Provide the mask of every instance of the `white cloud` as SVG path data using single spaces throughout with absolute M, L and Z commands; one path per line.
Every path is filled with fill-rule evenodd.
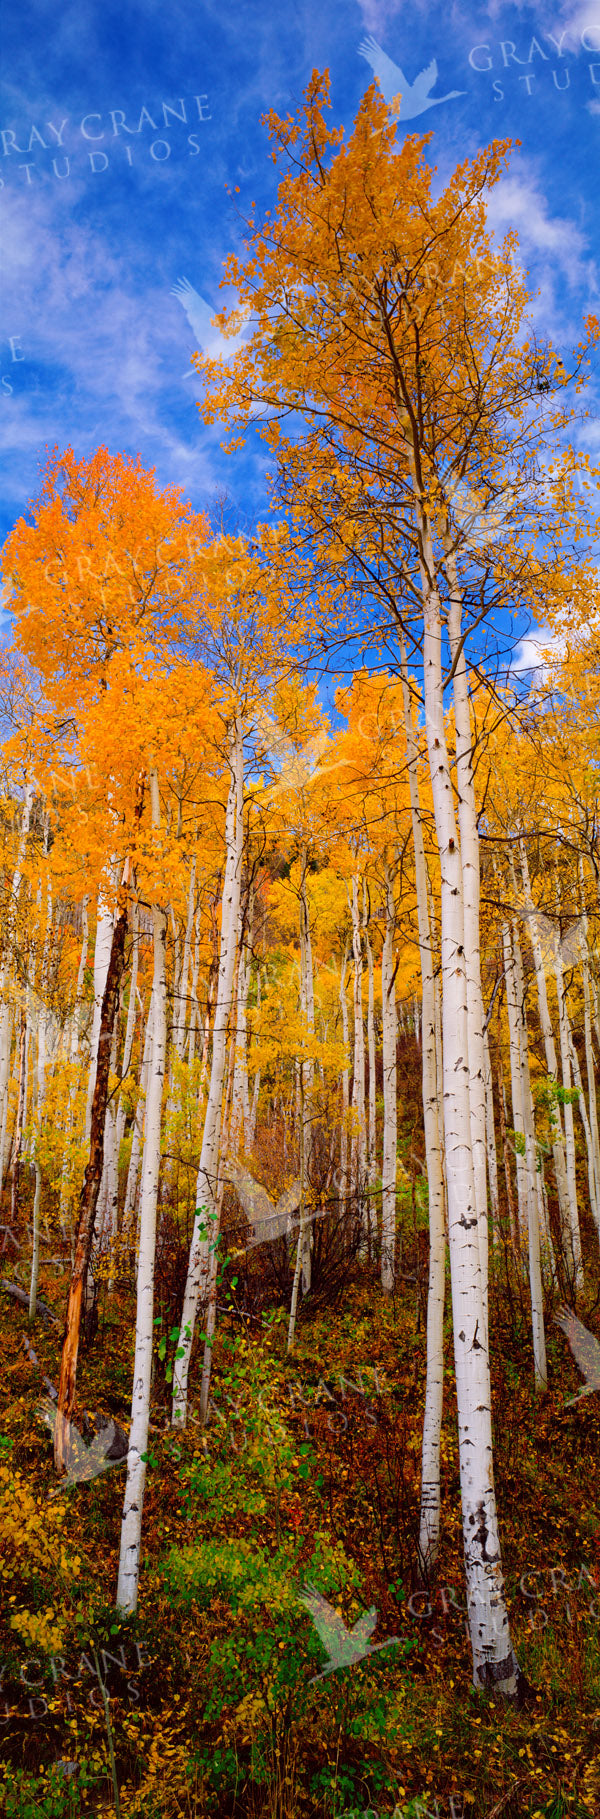
M 582 0 L 582 4 L 573 6 L 573 0 L 559 0 L 553 4 L 545 5 L 538 0 L 536 7 L 537 19 L 531 21 L 531 35 L 539 36 L 550 31 L 557 37 L 557 26 L 569 36 L 565 39 L 563 49 L 568 49 L 572 53 L 580 53 L 586 49 L 581 43 L 582 34 L 586 33 L 600 45 L 600 0 Z M 506 0 L 488 0 L 486 11 L 490 20 L 496 20 L 501 15 L 506 15 Z M 513 10 L 520 14 L 533 13 L 532 0 L 512 0 Z
M 566 276 L 573 282 L 580 282 L 584 271 L 583 256 L 587 246 L 585 238 L 573 221 L 564 217 L 548 215 L 548 201 L 538 188 L 534 175 L 511 174 L 501 180 L 490 193 L 487 210 L 489 223 L 498 235 L 515 228 L 523 244 L 554 256 Z
M 515 650 L 510 667 L 511 672 L 519 676 L 528 676 L 533 685 L 547 680 L 550 676 L 552 661 L 563 657 L 566 647 L 565 635 L 559 633 L 553 634 L 546 628 L 541 628 L 537 635 L 527 634 L 519 642 Z
M 392 21 L 400 15 L 403 9 L 403 0 L 359 0 L 359 10 L 366 29 L 375 34 L 384 34 Z M 423 4 L 423 0 L 415 0 L 413 11 L 417 10 L 419 6 Z
M 517 265 L 525 272 L 527 284 L 539 292 L 533 305 L 537 328 L 555 340 L 572 339 L 580 334 L 582 304 L 595 309 L 598 295 L 598 266 L 590 255 L 589 242 L 581 227 L 569 216 L 552 213 L 547 199 L 541 190 L 534 162 L 521 159 L 518 173 L 514 171 L 501 180 L 490 193 L 487 207 L 488 223 L 495 239 L 500 242 L 509 230 L 515 230 L 518 237 Z
M 586 49 L 580 44 L 583 35 L 592 40 L 592 48 L 600 48 L 600 7 L 599 0 L 585 0 L 573 9 L 571 0 L 562 0 L 560 7 L 561 21 L 564 21 L 563 27 L 575 42 L 577 48 Z M 596 42 L 595 47 L 593 42 L 594 38 Z
M 206 493 L 215 487 L 209 451 L 198 434 L 198 414 L 182 378 L 187 349 L 177 304 L 169 298 L 158 257 L 156 276 L 140 278 L 135 240 L 132 235 L 124 259 L 105 235 L 73 219 L 71 209 L 84 185 L 72 186 L 67 204 L 55 191 L 6 195 L 3 273 L 3 371 L 13 390 L 0 399 L 5 442 L 12 458 L 4 466 L 3 495 L 11 509 L 32 491 L 32 458 L 48 444 L 73 442 L 77 453 L 88 453 L 97 441 L 136 452 L 141 445 L 161 449 L 161 478 L 183 481 Z M 183 399 L 189 411 L 189 425 L 182 433 L 176 424 Z M 8 336 L 18 337 L 18 360 L 8 360 Z

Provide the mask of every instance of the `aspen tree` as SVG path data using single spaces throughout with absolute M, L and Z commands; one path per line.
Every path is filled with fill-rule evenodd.
M 424 672 L 427 739 L 441 876 L 442 1027 L 445 1150 L 461 1470 L 461 1481 L 467 1593 L 475 1676 L 514 1697 L 520 1672 L 510 1641 L 502 1576 L 493 1477 L 489 1367 L 487 1352 L 487 1310 L 482 1279 L 470 1127 L 468 1055 L 468 1025 L 462 873 L 444 723 L 440 607 L 426 509 L 421 501 L 418 475 L 413 468 L 413 482 L 419 511 L 422 551 L 421 564 L 424 610 Z
M 152 908 L 153 937 L 152 1044 L 146 1113 L 143 1184 L 140 1217 L 136 1307 L 135 1347 L 127 1474 L 122 1523 L 116 1607 L 126 1615 L 136 1610 L 140 1559 L 143 1508 L 146 1471 L 152 1358 L 156 1227 L 161 1145 L 161 1116 L 166 1058 L 167 1024 L 166 982 L 166 948 L 167 918 L 163 907 L 154 900 Z M 160 825 L 160 801 L 157 769 L 150 769 L 149 780 L 153 829 L 158 832 Z
M 360 1209 L 363 1230 L 362 1249 L 364 1254 L 368 1229 L 365 1225 L 365 1191 L 367 1168 L 367 1159 L 365 1113 L 365 1057 L 362 976 L 362 936 L 358 897 L 359 873 L 353 870 L 349 900 L 352 923 L 352 942 L 354 966 L 353 989 L 353 1030 L 354 1036 L 351 1105 L 355 1116 L 351 1142 L 351 1191 Z
M 576 1293 L 581 1293 L 584 1281 L 577 1197 L 575 1140 L 572 1102 L 565 1097 L 564 1110 L 565 1140 L 569 1214 L 569 1263 L 573 1273 L 574 1288 Z M 562 1086 L 565 1094 L 570 1093 L 572 1087 L 571 1068 L 571 1033 L 564 986 L 564 974 L 560 942 L 556 939 L 554 955 L 554 969 L 558 1009 Z
M 527 1169 L 525 1157 L 525 1127 L 523 1101 L 523 1081 L 521 1067 L 521 1046 L 519 1028 L 520 1015 L 516 974 L 509 922 L 503 922 L 502 933 L 508 1021 L 513 1127 L 516 1138 L 516 1165 L 519 1243 L 522 1247 L 528 1227 L 528 1192 Z
M 592 1137 L 583 1088 L 578 1056 L 571 1035 L 570 1042 L 570 1056 L 575 1084 L 578 1091 L 578 1104 L 583 1127 L 586 1144 L 588 1172 L 588 1187 L 591 1211 L 600 1239 L 600 1214 L 596 1194 L 596 1185 L 594 1169 L 594 1153 Z
M 340 1135 L 340 1175 L 343 1195 L 348 1193 L 348 1124 L 349 1102 L 349 1070 L 346 1064 L 342 1070 L 341 1126 Z M 348 1053 L 349 1035 L 348 1006 L 346 990 L 346 969 L 348 962 L 348 947 L 346 943 L 341 961 L 339 995 L 342 1020 L 343 1039 L 346 1053 Z
M 540 362 L 530 364 L 519 336 L 526 295 L 505 254 L 496 259 L 485 239 L 482 194 L 499 178 L 504 147 L 462 168 L 444 196 L 432 204 L 416 141 L 406 141 L 395 156 L 383 109 L 369 95 L 362 104 L 350 146 L 339 151 L 341 133 L 326 128 L 321 107 L 324 84 L 316 75 L 300 122 L 272 121 L 273 132 L 286 153 L 292 145 L 296 172 L 282 181 L 279 212 L 243 269 L 234 259 L 228 271 L 257 324 L 226 376 L 217 363 L 201 362 L 212 388 L 205 414 L 241 413 L 259 400 L 307 414 L 308 432 L 301 446 L 282 445 L 280 424 L 266 432 L 277 449 L 278 486 L 321 553 L 335 544 L 363 564 L 372 589 L 380 574 L 390 596 L 390 570 L 417 610 L 415 575 L 420 593 L 427 740 L 437 841 L 441 867 L 441 925 L 444 1118 L 466 1575 L 475 1678 L 515 1698 L 521 1677 L 510 1642 L 501 1573 L 493 1479 L 486 1299 L 481 1275 L 468 1089 L 468 1023 L 462 866 L 443 713 L 442 645 L 446 577 L 436 555 L 445 460 L 462 480 L 471 462 L 492 465 L 494 494 L 511 455 L 517 470 L 506 509 L 515 523 L 525 495 L 526 401 L 539 386 Z M 285 319 L 274 332 L 269 307 L 293 270 L 302 283 L 295 320 Z M 510 587 L 510 559 L 504 564 L 497 552 L 478 566 L 493 582 L 485 610 Z M 441 259 L 439 288 L 414 280 L 433 245 Z M 404 544 L 393 546 L 390 531 L 372 558 L 373 532 L 402 516 Z M 443 276 L 460 249 L 464 283 L 451 296 Z M 368 525 L 362 502 L 370 486 L 379 500 Z M 348 296 L 348 278 L 359 271 L 359 304 Z M 347 486 L 335 463 L 337 451 L 353 470 Z M 538 587 L 543 568 L 535 558 L 528 573 Z M 479 253 L 485 248 L 490 278 L 480 272 Z M 328 511 L 332 472 L 339 492 Z M 469 544 L 458 528 L 456 549 Z M 540 365 L 552 374 L 552 353 Z
M 513 922 L 511 943 L 516 995 L 518 1058 L 521 1086 L 521 1103 L 524 1131 L 528 1250 L 535 1379 L 536 1390 L 543 1391 L 547 1388 L 547 1375 L 544 1328 L 540 1248 L 540 1232 L 537 1161 L 529 1064 L 525 992 L 521 954 L 517 928 Z
M 304 1067 L 301 1061 L 300 1068 L 300 1125 L 299 1129 L 300 1143 L 300 1219 L 288 1325 L 287 1346 L 288 1356 L 294 1347 L 298 1300 L 303 1258 L 306 1254 L 307 1240 L 305 1148 L 304 1134 L 305 1126 Z
M 495 1134 L 493 1083 L 487 1023 L 484 1027 L 484 1068 L 487 1158 L 492 1220 L 492 1236 L 494 1249 L 498 1247 L 500 1226 L 496 1143 Z
M 228 759 L 230 779 L 226 813 L 225 838 L 226 858 L 223 892 L 219 963 L 214 1016 L 212 1061 L 196 1190 L 196 1214 L 190 1252 L 173 1380 L 172 1422 L 175 1427 L 186 1424 L 189 1371 L 195 1324 L 199 1302 L 209 1303 L 216 1263 L 217 1221 L 216 1209 L 223 1092 L 234 973 L 237 954 L 243 847 L 243 723 L 240 709 L 235 707 L 231 722 Z
M 382 1201 L 381 1280 L 384 1293 L 390 1295 L 394 1286 L 396 1261 L 396 1191 L 397 1147 L 397 1027 L 395 988 L 394 948 L 395 910 L 391 864 L 386 861 L 384 870 L 385 906 L 385 918 L 381 962 L 382 1018 L 383 1110 Z
M 188 897 L 188 903 L 181 972 L 179 982 L 179 997 L 177 1023 L 174 1033 L 174 1043 L 176 1052 L 181 1059 L 184 1050 L 187 1017 L 188 983 L 191 949 L 191 943 L 195 914 L 196 874 L 196 859 L 195 854 L 192 859 Z
M 250 1106 L 247 1148 L 251 1149 L 255 1140 L 261 1077 L 261 1071 L 260 1066 L 255 1066 L 252 1095 Z M 256 976 L 256 1017 L 260 1016 L 262 997 L 261 972 L 261 966 L 257 963 Z
M 510 1156 L 507 1134 L 507 1107 L 501 1056 L 499 1051 L 498 1058 L 499 1105 L 499 1115 L 509 1222 L 511 1247 L 514 1261 L 518 1270 L 521 1261 L 520 1252 L 518 1220 L 515 1211 L 511 1177 Z M 500 1040 L 497 1047 L 500 1051 Z
M 409 681 L 405 643 L 401 647 L 401 679 L 414 852 L 423 1011 L 422 1084 L 429 1215 L 429 1269 L 427 1315 L 427 1362 L 422 1454 L 419 1550 L 423 1566 L 434 1564 L 439 1545 L 441 1497 L 440 1486 L 440 1445 L 443 1404 L 443 1329 L 445 1290 L 446 1239 L 443 1170 L 439 1109 L 443 1078 L 439 1070 L 432 936 L 418 771 L 418 754 Z
M 368 1105 L 367 1146 L 367 1179 L 369 1195 L 369 1227 L 371 1238 L 376 1228 L 376 1223 L 373 1196 L 377 1169 L 376 1158 L 376 1080 L 375 1055 L 374 988 L 374 974 L 373 955 L 369 933 L 370 905 L 367 887 L 366 875 L 363 875 L 363 906 L 362 925 L 364 933 L 368 976 L 367 1032 L 368 1074 L 369 1082 Z
M 312 1059 L 305 1062 L 302 1057 L 299 1066 L 300 1088 L 301 1202 L 299 1248 L 301 1256 L 302 1292 L 308 1294 L 311 1284 L 311 1228 L 305 1217 L 305 1206 L 307 1171 L 307 1160 L 310 1156 L 312 1145 L 312 1100 L 314 1084 L 314 1069 Z M 300 997 L 302 1018 L 310 1034 L 314 1035 L 314 989 L 310 921 L 306 883 L 308 860 L 308 852 L 305 844 L 301 851 L 299 891 L 301 989 Z
M 32 1216 L 32 1249 L 29 1302 L 29 1322 L 33 1323 L 36 1313 L 40 1250 L 40 1210 L 42 1183 L 42 1176 L 37 1149 L 44 1111 L 45 1079 L 47 1054 L 46 1050 L 48 975 L 49 952 L 52 927 L 52 886 L 49 866 L 46 862 L 47 901 L 45 934 L 41 965 L 39 1005 L 37 1072 L 37 1088 L 34 1111 L 33 1164 L 35 1175 L 35 1187 Z M 50 823 L 46 813 L 44 829 L 44 857 L 47 863 L 48 858 Z
M 584 1034 L 589 1110 L 589 1119 L 594 1195 L 597 1212 L 597 1224 L 600 1217 L 600 1142 L 598 1128 L 596 1085 L 592 1038 L 592 1023 L 587 918 L 584 913 L 582 917 L 582 939 L 581 943 L 582 965 L 582 982 L 584 1009 Z M 582 883 L 582 866 L 580 861 L 579 874 L 581 889 Z M 583 893 L 581 899 L 583 904 Z
M 5 1149 L 7 1135 L 8 1085 L 10 1068 L 12 1009 L 7 993 L 10 959 L 10 949 L 14 934 L 15 918 L 20 895 L 25 857 L 35 793 L 35 784 L 33 776 L 26 777 L 19 821 L 18 847 L 9 895 L 7 914 L 3 935 L 2 960 L 0 967 L 0 1095 L 2 1106 L 0 1165 L 0 1185 L 4 1183 Z
M 131 924 L 132 946 L 128 1004 L 121 1070 L 122 1078 L 126 1079 L 129 1074 L 133 1047 L 137 1005 L 136 1001 L 139 955 L 139 921 L 137 904 L 134 899 L 131 908 Z M 121 1092 L 117 1113 L 115 1143 L 116 1158 L 118 1167 L 125 1126 L 127 1111 L 125 1095 Z
M 533 955 L 540 1025 L 544 1046 L 548 1077 L 556 1085 L 558 1077 L 556 1052 L 547 996 L 546 977 L 533 900 L 525 840 L 521 837 L 519 841 L 519 850 L 528 928 Z M 553 1110 L 553 1123 L 556 1133 L 552 1141 L 552 1149 L 562 1230 L 569 1224 L 569 1195 L 560 1107 L 558 1102 Z
M 236 1021 L 233 1042 L 234 1062 L 231 1098 L 230 1143 L 234 1146 L 248 1147 L 250 1128 L 250 1110 L 247 1053 L 247 1005 L 251 974 L 251 951 L 244 945 L 238 971 L 238 987 L 236 995 Z
M 21 1006 L 18 1052 L 18 1092 L 16 1114 L 12 1143 L 11 1172 L 11 1227 L 16 1223 L 18 1200 L 22 1140 L 27 1108 L 28 1060 L 28 1040 L 29 1034 L 26 1001 Z
M 124 1239 L 129 1240 L 135 1217 L 138 1183 L 148 1088 L 150 1074 L 153 1038 L 153 1002 L 151 994 L 145 1024 L 144 1043 L 134 1121 L 132 1142 L 124 1202 L 122 1225 Z
M 72 1272 L 63 1337 L 54 1441 L 55 1468 L 60 1472 L 66 1468 L 70 1422 L 75 1398 L 77 1366 L 84 1286 L 89 1266 L 97 1207 L 104 1165 L 104 1134 L 108 1088 L 110 1051 L 124 965 L 128 912 L 128 889 L 133 868 L 131 850 L 125 860 L 118 895 L 118 911 L 113 931 L 111 951 L 102 1001 L 93 1097 L 90 1121 L 90 1152 L 80 1196 Z M 143 809 L 145 781 L 143 777 L 139 781 L 133 826 L 139 825 Z
M 485 1124 L 485 1062 L 483 1032 L 484 1019 L 480 967 L 480 868 L 468 680 L 464 644 L 461 650 L 462 626 L 462 599 L 454 555 L 447 552 L 446 562 L 450 586 L 449 639 L 454 675 L 453 682 L 456 746 L 456 779 L 458 795 L 458 817 L 464 893 L 464 933 L 467 979 L 467 995 L 470 1120 L 483 1294 L 487 1295 L 488 1265 L 488 1222 Z
M 79 1059 L 79 1053 L 82 1029 L 83 995 L 89 936 L 88 901 L 87 893 L 82 900 L 82 939 L 70 1029 L 69 1048 L 69 1062 L 74 1075 Z M 69 1193 L 69 1180 L 70 1174 L 68 1150 L 66 1140 L 61 1174 L 59 1216 L 61 1229 L 64 1229 Z M 74 1119 L 74 1111 L 77 1095 L 77 1081 L 73 1076 L 70 1086 L 65 1117 L 65 1138 L 69 1139 Z
M 200 910 L 197 911 L 195 922 L 194 957 L 193 956 L 190 996 L 191 1004 L 188 1043 L 188 1061 L 191 1066 L 195 1056 L 196 1029 L 199 1025 L 199 1012 L 197 992 L 200 951 L 200 941 L 201 921 Z
M 94 959 L 94 1006 L 90 1045 L 90 1057 L 85 1122 L 85 1135 L 87 1143 L 90 1139 L 92 1105 L 94 1094 L 102 1007 L 112 948 L 115 920 L 114 906 L 101 895 L 98 902 Z M 105 890 L 115 887 L 117 867 L 113 861 L 110 878 L 106 880 Z

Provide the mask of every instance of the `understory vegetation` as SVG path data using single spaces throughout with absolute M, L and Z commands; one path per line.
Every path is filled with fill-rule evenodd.
M 469 1689 L 470 1644 L 466 1633 L 456 1418 L 450 1320 L 445 1329 L 446 1387 L 441 1449 L 442 1539 L 436 1571 L 423 1584 L 418 1571 L 419 1496 L 425 1345 L 422 1315 L 427 1215 L 417 1207 L 415 1222 L 404 1214 L 402 1291 L 385 1303 L 373 1272 L 347 1281 L 337 1311 L 304 1302 L 294 1355 L 285 1355 L 286 1310 L 255 1255 L 245 1283 L 224 1265 L 209 1422 L 204 1432 L 193 1414 L 184 1434 L 173 1434 L 157 1323 L 140 1597 L 137 1617 L 123 1620 L 113 1606 L 123 1494 L 122 1466 L 56 1495 L 50 1443 L 38 1413 L 44 1377 L 57 1379 L 57 1328 L 36 1323 L 34 1364 L 25 1349 L 26 1313 L 3 1295 L 4 1350 L 1 1487 L 4 1607 L 1 1705 L 5 1812 L 11 1819 L 116 1812 L 111 1747 L 122 1815 L 159 1819 L 180 1815 L 276 1816 L 441 1813 L 474 1816 L 595 1815 L 600 1797 L 600 1529 L 599 1525 L 600 1409 L 596 1396 L 565 1409 L 578 1377 L 561 1334 L 548 1329 L 550 1388 L 542 1403 L 533 1391 L 531 1341 L 523 1286 L 501 1252 L 494 1264 L 491 1291 L 495 1473 L 512 1628 L 530 1691 L 521 1709 L 500 1709 L 489 1694 Z M 79 1407 L 127 1419 L 132 1362 L 132 1285 L 123 1280 L 100 1302 L 98 1335 L 81 1363 Z M 351 1630 L 365 1607 L 377 1607 L 376 1642 L 398 1635 L 397 1645 L 315 1681 L 328 1660 L 298 1593 L 314 1581 Z M 63 1279 L 50 1265 L 43 1273 L 42 1297 L 60 1317 Z M 157 1294 L 157 1318 L 167 1325 L 170 1281 L 165 1276 Z M 589 1310 L 593 1318 L 600 1293 L 591 1240 Z M 108 1694 L 109 1732 L 99 1680 Z

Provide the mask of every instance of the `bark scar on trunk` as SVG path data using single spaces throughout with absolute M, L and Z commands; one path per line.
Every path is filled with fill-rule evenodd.
M 481 1558 L 486 1563 L 494 1564 L 500 1559 L 499 1550 L 492 1554 L 487 1553 L 487 1544 L 489 1533 L 484 1505 L 482 1501 L 477 1507 L 476 1514 L 480 1525 L 474 1538 L 481 1546 Z M 469 1521 L 474 1522 L 476 1518 L 473 1514 Z

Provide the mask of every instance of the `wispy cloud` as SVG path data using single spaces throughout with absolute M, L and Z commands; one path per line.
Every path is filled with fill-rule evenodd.
M 521 16 L 521 30 L 526 24 L 531 26 L 531 36 L 551 32 L 560 37 L 557 27 L 568 34 L 569 48 L 573 51 L 584 49 L 580 42 L 582 34 L 595 34 L 598 45 L 600 45 L 600 11 L 597 0 L 582 0 L 581 5 L 573 5 L 573 0 L 537 0 L 512 0 L 511 11 Z M 507 10 L 506 0 L 487 0 L 486 13 L 489 20 L 494 22 L 500 18 L 506 20 Z
M 580 331 L 582 299 L 586 308 L 594 307 L 598 294 L 598 266 L 591 254 L 589 239 L 582 228 L 565 213 L 553 213 L 549 202 L 542 189 L 537 167 L 533 161 L 521 160 L 520 170 L 512 172 L 500 181 L 491 193 L 488 204 L 488 223 L 499 242 L 510 229 L 516 230 L 519 242 L 519 262 L 538 291 L 533 309 L 538 329 L 557 337 L 570 336 Z
M 501 180 L 491 193 L 488 205 L 488 218 L 491 226 L 499 234 L 515 228 L 523 246 L 552 255 L 563 275 L 570 284 L 581 282 L 589 274 L 590 264 L 584 260 L 587 244 L 585 237 L 573 221 L 563 216 L 549 214 L 549 203 L 541 190 L 535 175 L 525 169 L 524 175 L 511 174 Z
M 528 676 L 533 685 L 547 680 L 551 673 L 552 662 L 563 657 L 566 647 L 566 640 L 563 634 L 551 634 L 548 629 L 541 628 L 538 634 L 529 633 L 521 639 L 515 649 L 510 667 L 511 672 L 521 677 Z
M 56 199 L 49 210 L 45 195 L 25 199 L 9 196 L 5 203 L 4 278 L 3 310 L 6 336 L 18 337 L 19 361 L 6 368 L 12 388 L 3 423 L 6 444 L 12 458 L 5 468 L 5 499 L 22 499 L 34 454 L 57 440 L 87 449 L 106 438 L 109 416 L 113 445 L 137 451 L 141 439 L 160 448 L 165 479 L 195 474 L 196 484 L 210 490 L 214 484 L 210 459 L 200 440 L 197 414 L 182 382 L 189 347 L 177 305 L 160 282 L 160 268 L 155 278 L 140 274 L 135 243 L 126 256 L 116 254 L 107 235 L 77 221 Z M 175 405 L 188 405 L 189 441 L 185 439 Z

